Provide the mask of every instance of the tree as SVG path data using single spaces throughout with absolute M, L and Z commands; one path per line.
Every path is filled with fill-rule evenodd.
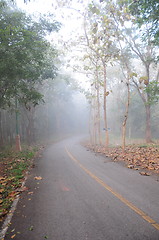
M 85 35 L 87 43 L 87 45 L 90 51 L 90 54 L 96 58 L 98 62 L 98 66 L 102 64 L 102 73 L 103 81 L 100 80 L 101 84 L 102 87 L 103 85 L 103 97 L 104 121 L 105 141 L 105 146 L 108 147 L 109 143 L 108 123 L 107 122 L 107 98 L 109 94 L 109 92 L 107 89 L 107 65 L 112 61 L 118 57 L 118 48 L 116 47 L 115 40 L 115 33 L 114 24 L 112 20 L 112 18 L 109 13 L 109 6 L 110 8 L 109 2 L 105 7 L 105 8 L 100 6 L 100 4 L 91 3 L 93 4 L 89 4 L 88 13 L 88 14 L 85 25 Z M 97 72 L 96 75 L 97 77 Z
M 23 13 L 15 9 L 8 8 L 10 6 L 0 7 L 0 41 L 1 45 L 0 50 L 1 59 L 0 60 L 0 73 L 1 77 L 0 82 L 0 98 L 1 108 L 5 108 L 8 106 L 10 107 L 13 103 L 13 98 L 17 97 L 19 99 L 25 97 L 25 99 L 29 98 L 29 102 L 32 98 L 33 101 L 41 98 L 41 96 L 35 93 L 34 85 L 42 74 L 44 70 L 49 64 L 45 61 L 45 54 L 49 46 L 49 44 L 44 38 L 45 31 L 52 31 L 54 25 L 54 30 L 58 30 L 58 25 L 55 23 L 50 25 L 50 29 L 48 29 L 49 24 L 47 25 L 43 18 L 39 22 L 35 22 L 29 17 L 28 17 Z
M 145 107 L 146 117 L 146 142 L 152 142 L 151 129 L 151 115 L 150 94 L 145 90 L 149 85 L 152 80 L 151 73 L 152 66 L 156 63 L 157 59 L 157 54 L 156 48 L 154 44 L 150 26 L 149 24 L 142 25 L 141 29 L 138 24 L 135 24 L 133 17 L 128 10 L 129 5 L 126 1 L 118 1 L 119 5 L 114 5 L 112 12 L 114 19 L 123 41 L 131 51 L 132 55 L 133 53 L 132 59 L 135 63 L 135 58 L 141 62 L 144 69 L 144 73 L 135 73 L 136 77 L 134 75 L 133 82 L 143 102 Z M 143 38 L 143 34 L 147 34 L 145 38 Z
M 146 0 L 136 0 L 138 1 L 131 0 L 130 2 L 129 0 L 128 8 L 130 12 L 136 19 L 136 21 L 140 27 L 143 25 L 148 24 L 150 28 L 150 33 L 153 38 L 154 43 L 158 45 L 159 43 L 159 23 L 158 25 L 159 19 L 159 4 L 158 0 L 150 0 L 152 1 Z
M 48 70 L 49 64 L 46 57 L 46 53 L 50 47 L 49 42 L 45 38 L 46 34 L 59 29 L 59 24 L 53 20 L 49 22 L 50 19 L 47 19 L 43 17 L 39 17 L 38 21 L 36 22 L 29 16 L 22 12 L 18 10 L 13 6 L 7 4 L 4 0 L 0 7 L 0 53 L 1 57 L 0 62 L 0 73 L 1 77 L 0 82 L 0 107 L 5 109 L 9 107 L 15 109 L 16 115 L 16 128 L 19 150 L 20 148 L 19 140 L 18 117 L 18 103 L 21 102 L 25 103 L 26 106 L 28 102 L 33 104 L 34 106 L 37 105 L 42 98 L 42 96 L 36 89 L 36 85 L 38 81 L 41 81 L 46 68 Z M 55 74 L 55 67 L 50 68 L 52 76 Z

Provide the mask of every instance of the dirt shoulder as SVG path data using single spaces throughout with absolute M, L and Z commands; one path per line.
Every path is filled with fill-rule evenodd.
M 137 170 L 142 175 L 146 176 L 150 176 L 151 175 L 156 176 L 156 180 L 159 181 L 159 145 L 152 144 L 150 145 L 130 145 L 126 147 L 124 153 L 121 147 L 111 147 L 107 149 L 105 147 L 101 146 L 94 146 L 90 144 L 86 144 L 85 146 L 93 151 L 97 153 L 102 154 L 106 157 L 110 157 L 113 161 L 118 162 L 124 163 L 125 166 L 131 169 Z

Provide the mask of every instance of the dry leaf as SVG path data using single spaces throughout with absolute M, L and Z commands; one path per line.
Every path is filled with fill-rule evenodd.
M 133 165 L 128 165 L 127 167 L 131 169 L 135 168 L 134 167 Z
M 36 180 L 42 180 L 42 177 L 41 176 L 37 176 L 33 178 Z
M 28 195 L 32 195 L 34 193 L 32 192 L 28 192 Z
M 11 236 L 11 240 L 12 239 L 17 235 L 15 234 Z
M 5 179 L 5 178 L 0 176 L 0 181 Z
M 150 174 L 145 172 L 140 172 L 141 175 L 146 176 L 150 176 Z
M 22 187 L 16 190 L 18 192 L 23 192 L 28 190 L 29 189 L 25 186 L 23 187 Z
M 5 190 L 4 189 L 0 189 L 0 193 L 4 192 Z

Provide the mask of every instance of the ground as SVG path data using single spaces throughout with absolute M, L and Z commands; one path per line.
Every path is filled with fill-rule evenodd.
M 47 147 L 40 156 L 33 161 L 34 167 L 28 174 L 24 190 L 22 187 L 12 190 L 12 194 L 20 191 L 20 195 L 19 200 L 13 215 L 11 221 L 6 223 L 3 233 L 2 238 L 8 239 L 25 240 L 32 239 L 37 240 L 41 239 L 64 240 L 84 239 L 93 240 L 118 239 L 159 240 L 159 220 L 158 211 L 159 207 L 158 194 L 158 182 L 151 177 L 144 176 L 140 175 L 138 171 L 124 167 L 116 161 L 120 154 L 116 152 L 117 157 L 106 157 L 107 153 L 96 153 L 80 145 L 84 137 L 73 137 L 58 142 Z M 17 163 L 21 162 L 20 158 L 16 158 Z M 8 213 L 7 219 L 12 214 Z M 149 146 L 141 146 L 145 149 Z M 22 157 L 22 163 L 26 162 Z M 96 147 L 96 151 L 100 150 Z
M 1 225 L 13 202 L 17 195 L 26 190 L 25 187 L 22 187 L 22 183 L 24 182 L 25 176 L 30 167 L 34 167 L 33 160 L 40 152 L 43 148 L 40 146 L 34 146 L 32 147 L 24 147 L 22 152 L 14 152 L 16 151 L 12 149 L 2 150 L 0 153 L 0 225 Z
M 104 154 L 106 157 L 110 157 L 113 161 L 117 161 L 124 162 L 127 167 L 131 169 L 138 170 L 139 170 L 140 174 L 143 175 L 148 176 L 154 174 L 156 174 L 159 178 L 159 145 L 152 144 L 146 145 L 132 145 L 126 146 L 125 151 L 123 151 L 121 147 L 114 147 L 108 148 L 108 149 L 103 146 L 94 146 L 90 144 L 86 144 L 87 147 L 97 153 Z
M 43 150 L 43 147 L 34 148 L 26 149 L 23 152 L 17 153 L 13 151 L 5 151 L 0 152 L 1 156 L 0 165 L 0 208 L 1 206 L 0 218 L 1 224 L 5 216 L 8 212 L 12 203 L 16 197 L 18 195 L 27 189 L 21 187 L 25 176 L 26 172 L 29 168 L 34 166 L 33 159 L 38 154 Z M 147 176 L 156 174 L 158 180 L 159 182 L 159 146 L 154 144 L 148 145 L 130 145 L 126 147 L 124 153 L 121 147 L 112 147 L 107 149 L 102 146 L 94 146 L 90 144 L 85 144 L 86 147 L 97 153 L 102 154 L 106 157 L 110 157 L 114 161 L 119 161 L 125 164 L 130 169 L 138 170 L 141 175 Z

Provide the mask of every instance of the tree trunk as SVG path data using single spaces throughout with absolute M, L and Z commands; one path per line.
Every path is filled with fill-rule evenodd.
M 2 119 L 2 111 L 0 111 L 0 146 L 3 146 L 4 143 L 3 134 Z
M 104 60 L 103 59 L 103 63 L 104 79 L 104 122 L 105 138 L 105 147 L 107 148 L 109 144 L 109 135 L 108 131 L 107 116 L 107 105 L 106 96 L 107 98 L 106 94 L 107 90 L 106 79 L 106 65 Z
M 147 93 L 147 102 L 145 103 L 146 117 L 146 141 L 147 143 L 151 143 L 152 142 L 151 129 L 151 113 L 150 109 L 151 107 L 149 103 L 149 93 Z M 146 64 L 148 65 L 145 64 L 145 65 L 148 81 L 148 85 L 150 82 L 150 64 Z
M 129 82 L 127 86 L 128 90 L 128 94 L 127 99 L 126 110 L 123 123 L 122 130 L 122 147 L 123 151 L 125 151 L 126 141 L 126 127 L 128 116 L 129 111 L 130 99 L 130 95 Z
M 97 81 L 96 85 L 97 93 L 97 116 L 98 128 L 98 132 L 99 144 L 102 145 L 101 132 L 101 127 L 100 120 L 101 122 L 100 109 L 100 101 L 99 86 L 98 72 L 96 69 L 96 75 Z
M 97 118 L 96 103 L 96 98 L 94 98 L 93 101 L 93 117 L 92 115 L 93 123 L 93 142 L 95 146 L 97 143 Z
M 17 152 L 21 151 L 21 144 L 19 132 L 19 115 L 18 104 L 18 100 L 16 96 L 15 102 L 16 100 L 15 106 L 16 104 L 16 113 L 15 111 L 16 117 L 16 140 L 15 138 L 16 142 L 16 151 L 19 151 Z
M 123 151 L 125 151 L 126 141 L 126 127 L 128 116 L 129 111 L 130 99 L 130 91 L 129 76 L 129 71 L 127 71 L 127 76 L 128 74 L 127 79 L 126 85 L 127 87 L 127 100 L 125 113 L 124 118 L 122 129 L 122 147 Z
M 148 103 L 146 106 L 145 104 L 146 114 L 146 141 L 147 143 L 151 143 L 152 142 L 151 129 L 151 119 L 150 106 Z
M 89 117 L 89 133 L 90 139 L 90 143 L 93 144 L 93 136 L 92 129 L 93 131 L 92 126 L 92 101 L 91 103 Z

